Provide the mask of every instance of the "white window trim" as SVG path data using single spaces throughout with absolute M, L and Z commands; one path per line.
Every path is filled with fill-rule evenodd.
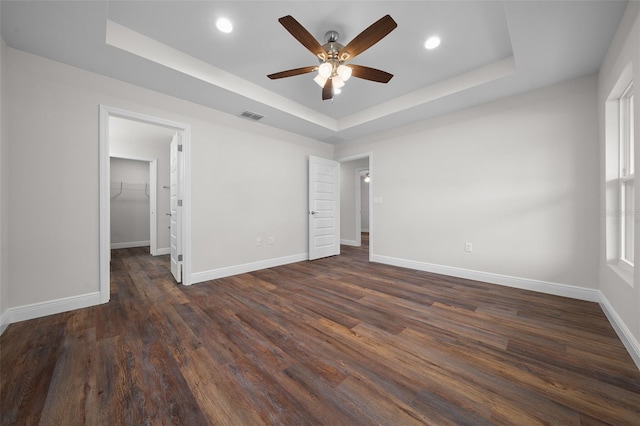
M 632 221 L 635 220 L 635 194 L 633 194 L 632 206 L 631 210 L 628 206 L 626 195 L 626 187 L 629 182 L 635 185 L 634 174 L 635 168 L 633 155 L 634 153 L 634 142 L 631 138 L 630 126 L 633 125 L 632 111 L 630 105 L 630 101 L 633 97 L 633 82 L 630 82 L 618 98 L 619 110 L 619 169 L 619 197 L 618 206 L 620 213 L 619 218 L 620 222 L 619 227 L 619 241 L 620 247 L 618 263 L 619 267 L 633 274 L 634 270 L 634 264 L 633 259 L 628 259 L 626 251 L 626 243 L 630 237 L 633 250 L 635 253 L 634 240 L 634 234 L 628 235 L 626 226 L 628 215 L 632 215 Z
M 623 192 L 625 182 L 634 182 L 634 210 L 640 205 L 640 199 L 636 200 L 635 175 L 633 170 L 626 171 L 627 166 L 622 164 L 623 155 L 621 141 L 623 129 L 621 122 L 622 113 L 620 100 L 629 95 L 633 95 L 633 67 L 630 61 L 622 71 L 617 81 L 612 87 L 605 104 L 605 157 L 604 180 L 605 214 L 604 222 L 605 226 L 605 260 L 609 268 L 632 287 L 634 286 L 634 268 L 631 263 L 623 260 L 624 246 L 623 236 L 625 215 L 628 214 L 623 207 Z M 635 139 L 629 151 L 624 153 L 627 157 L 631 154 L 636 155 Z M 634 227 L 637 228 L 634 211 Z M 633 247 L 635 252 L 640 247 Z M 637 133 L 633 137 L 637 140 Z M 638 132 L 636 127 L 633 132 Z M 634 233 L 640 230 L 634 229 Z

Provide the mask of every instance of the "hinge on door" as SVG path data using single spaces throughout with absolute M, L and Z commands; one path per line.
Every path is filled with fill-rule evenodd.
M 182 207 L 182 200 L 180 199 L 178 200 L 177 201 L 178 206 Z
M 177 147 L 178 152 L 182 152 L 183 150 L 183 145 L 181 144 L 180 143 Z
M 183 255 L 181 254 L 179 255 L 178 256 L 178 261 L 183 261 Z

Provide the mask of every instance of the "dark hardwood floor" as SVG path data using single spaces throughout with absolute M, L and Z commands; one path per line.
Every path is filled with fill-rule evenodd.
M 342 256 L 289 265 L 185 287 L 172 283 L 166 257 L 152 258 L 145 249 L 114 250 L 112 265 L 112 296 L 108 304 L 10 325 L 1 338 L 0 396 L 2 424 L 82 425 L 205 424 L 236 425 L 351 425 L 469 424 L 640 425 L 640 374 L 597 304 L 366 262 L 367 247 L 344 247 Z

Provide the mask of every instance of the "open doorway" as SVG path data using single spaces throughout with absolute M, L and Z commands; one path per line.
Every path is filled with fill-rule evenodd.
M 147 182 L 137 182 L 142 179 L 138 176 L 130 182 L 119 179 L 124 193 L 126 183 L 131 184 L 129 189 L 138 190 L 145 186 L 141 195 L 150 197 L 147 209 L 149 216 L 148 228 L 150 252 L 155 255 L 168 254 L 180 264 L 179 273 L 175 280 L 186 285 L 190 284 L 190 180 L 188 171 L 190 164 L 190 129 L 188 125 L 124 110 L 101 106 L 100 111 L 100 290 L 102 303 L 108 302 L 110 293 L 110 258 L 112 243 L 111 203 L 113 194 L 118 192 L 116 182 L 111 179 L 111 157 L 146 162 L 148 177 Z M 175 186 L 171 177 L 176 161 L 170 147 L 179 152 L 178 159 L 179 167 L 178 180 Z M 171 236 L 177 227 L 179 237 L 175 243 L 180 250 L 171 250 Z M 179 189 L 176 199 L 179 214 L 175 214 L 175 209 L 170 204 L 175 188 Z M 181 219 L 171 221 L 169 216 L 173 213 Z M 136 242 L 141 243 L 147 241 L 143 239 Z
M 141 247 L 149 247 L 150 255 L 158 255 L 158 234 L 156 214 L 157 199 L 163 197 L 158 197 L 156 179 L 157 159 L 132 158 L 111 156 L 110 161 L 110 224 L 111 228 L 110 245 L 112 250 L 119 249 Z M 162 231 L 160 235 L 162 241 Z
M 341 185 L 341 203 L 340 207 L 341 225 L 341 233 L 340 237 L 342 245 L 354 246 L 359 247 L 367 242 L 370 259 L 372 253 L 370 236 L 373 226 L 373 212 L 371 206 L 373 177 L 372 172 L 372 153 L 365 153 L 338 159 L 340 163 Z
M 110 184 L 111 196 L 111 248 L 140 247 L 147 240 L 151 256 L 170 254 L 170 235 L 169 231 L 170 219 L 170 143 L 176 131 L 170 128 L 118 117 L 111 117 L 109 121 L 109 142 L 111 170 Z M 143 217 L 141 203 L 148 201 L 147 217 Z M 143 234 L 147 236 L 146 240 L 138 240 Z M 146 167 L 146 177 L 141 169 Z M 131 220 L 125 221 L 130 215 Z M 115 219 L 113 213 L 118 215 Z M 137 225 L 134 230 L 133 223 Z

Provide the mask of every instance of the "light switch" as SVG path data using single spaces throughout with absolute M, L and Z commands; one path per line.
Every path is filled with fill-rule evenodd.
M 374 205 L 381 205 L 383 204 L 383 200 L 382 197 L 374 197 L 374 200 L 373 198 Z

